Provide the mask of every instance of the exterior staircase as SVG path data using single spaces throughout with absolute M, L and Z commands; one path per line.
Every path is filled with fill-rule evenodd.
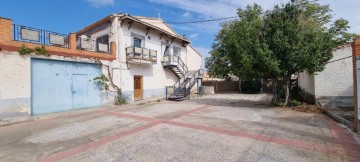
M 198 83 L 198 89 L 201 82 L 200 70 L 194 71 L 189 71 L 188 68 L 181 59 L 180 57 L 176 56 L 164 56 L 163 66 L 171 70 L 179 77 L 179 81 L 177 82 L 172 86 L 167 86 L 166 89 L 166 99 L 168 100 L 181 101 L 185 100 L 190 99 L 190 97 L 191 89 L 196 85 L 194 84 Z M 200 84 L 199 82 L 200 79 Z

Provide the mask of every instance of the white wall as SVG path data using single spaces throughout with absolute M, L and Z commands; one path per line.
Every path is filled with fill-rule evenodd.
M 187 65 L 190 71 L 191 70 L 199 70 L 201 67 L 202 60 L 202 56 L 192 47 L 189 44 L 186 49 L 187 49 Z
M 165 97 L 165 86 L 171 86 L 179 79 L 171 70 L 165 69 L 161 63 L 165 46 L 161 44 L 167 40 L 171 42 L 171 40 L 164 35 L 160 41 L 160 33 L 151 29 L 147 36 L 146 33 L 146 27 L 137 23 L 133 23 L 129 31 L 129 25 L 126 21 L 119 30 L 119 59 L 121 63 L 121 72 L 120 76 L 122 89 L 125 96 L 129 102 L 133 101 L 134 99 L 133 93 L 134 89 L 134 75 L 139 75 L 143 76 L 143 81 L 144 99 L 153 98 L 161 98 Z M 157 60 L 156 64 L 142 64 L 126 63 L 126 55 L 125 48 L 131 46 L 133 40 L 132 33 L 146 37 L 144 47 L 148 49 L 155 50 L 157 51 Z M 177 41 L 174 41 L 173 44 L 181 48 L 181 44 Z M 185 57 L 186 52 L 183 47 L 181 55 Z
M 2 51 L 0 54 L 0 112 L 26 112 L 30 114 L 31 110 L 31 58 L 41 58 L 55 60 L 61 60 L 77 62 L 85 62 L 94 63 L 90 60 L 85 58 L 75 57 L 68 57 L 51 55 L 50 57 L 41 56 L 33 55 L 26 55 L 22 56 L 17 52 L 8 52 Z M 103 105 L 114 104 L 114 92 L 108 92 L 104 92 L 103 99 Z M 110 68 L 114 68 L 119 67 L 119 63 L 115 61 L 111 62 L 102 60 L 102 63 L 110 66 Z M 119 71 L 113 70 L 114 84 L 119 84 Z M 107 69 L 103 67 L 102 72 L 103 74 L 107 75 Z M 110 88 L 111 91 L 115 89 Z
M 30 80 L 31 82 L 30 63 L 30 57 L 26 56 L 21 56 L 16 52 L 0 52 L 0 112 L 29 112 L 30 105 L 31 87 Z
M 325 68 L 324 71 L 316 73 L 315 78 L 315 95 L 318 96 L 353 96 L 353 76 L 352 57 L 337 61 L 336 60 L 351 56 L 352 56 L 352 50 L 351 46 L 345 47 L 347 48 L 338 49 L 333 52 L 333 57 L 330 61 L 331 63 L 328 63 Z M 332 62 L 331 61 L 336 61 Z
M 303 72 L 298 75 L 298 84 L 300 88 L 304 91 L 313 95 L 315 95 L 315 86 L 314 77 L 313 75 L 309 75 L 307 72 Z

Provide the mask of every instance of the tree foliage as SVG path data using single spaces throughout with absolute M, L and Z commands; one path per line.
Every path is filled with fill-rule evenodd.
M 341 19 L 335 21 L 330 25 L 332 19 L 331 10 L 328 5 L 321 5 L 315 2 L 306 0 L 294 0 L 284 5 L 276 5 L 273 10 L 264 12 L 260 6 L 256 4 L 247 6 L 245 9 L 238 9 L 239 20 L 227 22 L 222 24 L 222 28 L 216 36 L 216 39 L 211 51 L 211 57 L 206 59 L 206 67 L 208 68 L 210 75 L 219 76 L 224 76 L 231 74 L 243 79 L 249 80 L 259 78 L 278 80 L 281 79 L 284 81 L 286 90 L 285 104 L 287 104 L 291 86 L 290 80 L 292 75 L 305 71 L 312 74 L 323 70 L 326 64 L 332 57 L 332 49 L 341 43 L 345 43 L 350 41 L 354 35 L 346 32 L 349 28 L 348 21 Z M 279 87 L 274 87 L 276 93 Z M 277 97 L 275 92 L 275 98 Z

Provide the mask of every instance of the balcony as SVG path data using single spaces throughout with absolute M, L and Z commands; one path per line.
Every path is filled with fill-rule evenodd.
M 173 55 L 165 55 L 163 58 L 162 65 L 165 67 L 179 67 L 186 71 L 188 71 L 188 69 L 186 65 L 179 56 Z
M 102 60 L 110 60 L 108 61 L 116 60 L 116 43 L 110 41 L 110 39 L 105 36 L 94 40 L 98 45 L 91 46 L 92 50 L 86 50 L 77 48 L 78 42 L 76 33 L 64 34 L 36 28 L 21 25 L 13 24 L 11 19 L 4 18 L 0 17 L 0 22 L 1 26 L 0 31 L 0 49 L 6 51 L 12 51 L 17 52 L 24 45 L 28 48 L 34 49 L 39 47 L 44 46 L 49 54 L 53 55 L 71 57 L 94 58 Z
M 36 28 L 28 27 L 20 25 L 14 24 L 13 25 L 13 40 L 23 42 L 36 44 L 52 46 L 67 48 L 69 48 L 69 35 L 53 32 Z
M 173 70 L 176 75 L 180 78 L 181 78 L 189 71 L 187 66 L 182 60 L 180 57 L 172 54 L 168 55 L 165 55 L 163 58 L 162 65 L 166 68 Z
M 110 35 L 106 35 L 95 38 L 88 38 L 88 36 L 84 35 L 83 35 L 77 37 L 77 48 L 78 50 L 93 51 L 91 52 L 105 53 L 109 54 L 110 53 L 109 36 Z
M 129 63 L 142 64 L 156 64 L 157 62 L 157 51 L 155 50 L 148 49 L 144 48 L 134 47 L 135 46 L 130 46 L 125 49 L 126 51 L 126 56 L 127 60 Z

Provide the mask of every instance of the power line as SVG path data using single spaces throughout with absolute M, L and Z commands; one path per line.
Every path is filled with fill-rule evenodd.
M 230 17 L 226 17 L 214 19 L 203 20 L 191 21 L 175 22 L 166 22 L 164 23 L 171 24 L 187 24 L 202 23 L 209 22 L 218 21 L 232 19 L 239 18 L 239 16 L 234 16 Z M 311 0 L 313 1 L 308 1 L 303 3 L 295 4 L 298 5 L 304 5 L 310 3 L 316 2 L 319 0 Z
M 202 23 L 216 21 L 226 20 L 231 19 L 238 18 L 238 16 L 231 16 L 233 17 L 228 17 L 213 19 L 204 20 L 192 21 L 176 22 L 166 22 L 164 23 L 171 24 L 189 24 L 198 23 Z

